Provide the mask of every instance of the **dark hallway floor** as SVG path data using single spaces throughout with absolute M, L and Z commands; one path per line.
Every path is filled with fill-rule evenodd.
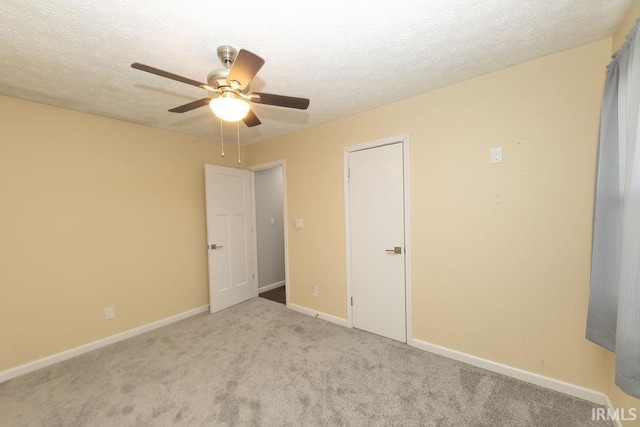
M 258 295 L 261 297 L 267 299 L 284 304 L 286 304 L 286 286 L 281 286 L 281 287 L 267 291 Z

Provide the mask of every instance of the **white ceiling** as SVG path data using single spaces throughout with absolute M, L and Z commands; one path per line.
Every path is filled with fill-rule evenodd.
M 296 0 L 255 1 L 173 0 L 1 0 L 0 5 L 0 94 L 11 96 L 218 140 L 221 126 L 206 107 L 182 114 L 170 113 L 166 110 L 206 96 L 207 91 L 130 68 L 132 62 L 140 62 L 203 82 L 211 70 L 221 68 L 215 49 L 224 44 L 251 51 L 267 61 L 252 83 L 251 90 L 311 99 L 309 110 L 303 111 L 254 104 L 254 110 L 264 124 L 250 129 L 241 124 L 242 143 L 257 142 L 370 109 L 556 52 L 593 42 L 613 35 L 631 0 L 353 0 L 311 2 Z

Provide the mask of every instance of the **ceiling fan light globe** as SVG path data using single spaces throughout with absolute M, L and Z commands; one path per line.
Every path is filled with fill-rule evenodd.
M 241 120 L 248 114 L 250 107 L 244 100 L 230 97 L 219 97 L 211 100 L 209 105 L 214 114 L 221 119 L 225 121 L 234 122 Z

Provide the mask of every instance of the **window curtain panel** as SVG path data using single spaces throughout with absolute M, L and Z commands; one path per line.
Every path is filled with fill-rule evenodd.
M 590 296 L 587 323 L 587 339 L 616 352 L 616 384 L 628 394 L 640 398 L 640 153 L 638 124 L 640 109 L 640 45 L 637 40 L 639 19 L 627 37 L 626 41 L 619 51 L 615 53 L 607 69 L 601 116 L 595 200 Z

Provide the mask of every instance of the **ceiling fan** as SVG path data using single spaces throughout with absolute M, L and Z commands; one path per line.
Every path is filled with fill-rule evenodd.
M 258 92 L 249 92 L 249 84 L 264 64 L 264 59 L 244 49 L 239 51 L 229 46 L 220 46 L 217 50 L 218 57 L 225 68 L 215 70 L 209 73 L 206 84 L 140 63 L 133 63 L 130 67 L 177 81 L 202 88 L 210 92 L 210 96 L 170 109 L 169 112 L 178 113 L 184 113 L 206 105 L 210 106 L 215 115 L 223 120 L 235 122 L 241 120 L 249 127 L 260 125 L 261 123 L 246 101 L 262 104 L 305 110 L 309 107 L 309 99 L 292 97 Z

